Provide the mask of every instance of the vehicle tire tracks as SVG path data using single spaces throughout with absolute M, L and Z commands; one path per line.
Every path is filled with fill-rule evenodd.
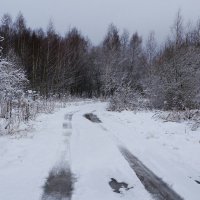
M 183 200 L 183 198 L 178 194 L 166 183 L 149 169 L 135 156 L 128 150 L 118 137 L 114 136 L 116 135 L 111 134 L 112 138 L 116 141 L 117 146 L 119 147 L 119 151 L 120 151 L 122 155 L 129 164 L 131 168 L 135 173 L 147 191 L 151 194 L 154 199 L 159 200 Z M 101 124 L 100 125 L 101 129 L 109 132 L 109 129 L 108 129 Z M 96 118 L 100 119 L 95 115 Z
M 71 120 L 72 122 L 73 113 L 67 113 L 64 118 L 65 122 L 63 123 L 63 127 L 64 131 L 63 134 L 65 138 L 63 146 L 63 151 L 61 155 L 61 160 L 49 173 L 49 175 L 46 181 L 44 187 L 43 185 L 44 192 L 42 196 L 42 200 L 70 200 L 72 196 L 72 191 L 73 193 L 75 179 L 74 175 L 71 171 L 70 166 L 71 162 L 70 141 L 70 137 L 72 133 L 72 125 Z
M 152 195 L 154 199 L 159 200 L 183 200 L 183 198 L 176 193 L 173 189 L 160 178 L 156 175 L 141 162 L 138 158 L 133 155 L 130 151 L 123 147 L 119 147 L 119 149 L 122 154 L 129 164 L 130 166 L 136 174 L 139 179 L 144 186 L 147 191 Z

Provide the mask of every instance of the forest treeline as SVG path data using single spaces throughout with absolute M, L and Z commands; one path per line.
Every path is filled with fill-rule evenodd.
M 110 109 L 114 110 L 129 109 L 133 109 L 138 106 L 147 106 L 151 108 L 171 110 L 172 109 L 181 110 L 199 108 L 200 102 L 200 20 L 193 25 L 186 26 L 179 11 L 171 28 L 171 33 L 166 41 L 161 45 L 157 44 L 154 32 L 151 32 L 145 41 L 137 32 L 130 34 L 126 31 L 121 34 L 116 26 L 112 24 L 108 27 L 107 33 L 100 44 L 95 46 L 75 28 L 69 29 L 65 36 L 62 36 L 55 31 L 53 23 L 50 22 L 46 31 L 42 29 L 32 29 L 26 26 L 26 20 L 20 12 L 14 21 L 8 13 L 2 16 L 0 27 L 0 34 L 4 39 L 1 45 L 3 49 L 2 53 L 4 58 L 13 62 L 25 70 L 27 78 L 29 81 L 29 88 L 36 91 L 41 95 L 47 97 L 57 94 L 60 97 L 67 94 L 83 97 L 98 97 L 102 96 L 111 99 L 111 104 Z

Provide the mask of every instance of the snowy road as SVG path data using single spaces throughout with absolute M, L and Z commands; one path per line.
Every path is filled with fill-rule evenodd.
M 80 148 L 79 148 L 71 152 L 78 151 L 71 158 L 78 158 L 77 165 L 75 160 L 71 162 L 76 166 L 74 168 L 77 174 L 81 171 L 83 174 L 79 177 L 83 177 L 82 186 L 76 186 L 83 191 L 91 191 L 87 193 L 76 190 L 73 199 L 82 199 L 83 195 L 90 195 L 83 198 L 86 199 L 133 199 L 131 198 L 140 199 L 174 200 L 182 200 L 182 198 L 177 194 L 166 184 L 139 161 L 124 147 L 118 148 L 122 144 L 120 140 L 110 135 L 101 120 L 95 114 L 87 114 L 92 111 L 96 112 L 95 108 L 92 110 L 82 110 L 76 115 L 75 124 L 76 129 L 74 132 L 74 146 L 78 145 Z M 123 191 L 123 196 L 117 194 L 111 193 L 108 183 L 111 178 L 128 183 L 130 186 L 134 185 L 133 189 L 129 191 Z M 83 156 L 84 170 L 80 164 L 80 155 L 77 154 L 83 154 Z M 153 196 L 151 197 L 147 194 L 146 189 Z M 83 116 L 84 116 L 91 121 L 84 120 Z M 91 183 L 91 187 L 83 183 Z M 134 174 L 130 169 L 134 169 Z M 127 166 L 127 160 L 130 166 Z M 76 124 L 77 120 L 79 124 Z M 78 140 L 81 143 L 77 143 Z M 79 192 L 80 192 L 80 198 L 79 197 Z
M 1 147 L 0 152 L 0 199 L 5 200 L 41 200 L 42 198 L 46 200 L 51 199 L 53 193 L 53 199 L 90 200 L 116 200 L 120 199 L 125 200 L 150 200 L 155 199 L 178 200 L 182 197 L 186 200 L 199 200 L 200 194 L 200 169 L 200 162 L 199 158 L 200 150 L 200 136 L 198 131 L 192 133 L 186 124 L 170 123 L 166 123 L 153 119 L 154 112 L 140 112 L 135 114 L 127 111 L 120 113 L 109 112 L 105 110 L 106 103 L 82 102 L 69 104 L 66 108 L 51 115 L 43 115 L 38 118 L 37 122 L 33 122 L 35 130 L 24 135 L 7 137 L 0 137 L 0 143 Z M 127 188 L 121 188 L 119 193 L 113 191 L 110 182 L 113 177 L 119 183 L 127 184 Z M 153 190 L 148 188 L 149 177 L 155 175 L 152 180 Z M 159 180 L 162 186 L 159 192 L 155 190 L 159 183 L 154 182 Z M 137 167 L 131 166 L 138 160 L 133 155 L 140 160 Z M 163 190 L 171 194 L 164 198 Z M 123 147 L 126 151 L 121 152 L 119 147 Z M 67 185 L 68 192 L 64 191 Z M 70 191 L 74 188 L 72 195 Z M 99 116 L 99 120 L 94 117 Z M 153 173 L 149 176 L 149 171 Z M 155 197 L 155 193 L 160 193 Z M 144 181 L 141 179 L 144 175 Z M 94 115 L 87 115 L 91 113 Z M 145 165 L 148 169 L 144 168 Z
M 71 150 L 71 164 L 72 162 L 71 168 L 74 173 L 77 177 L 77 181 L 75 184 L 75 190 L 72 197 L 73 200 L 88 200 L 92 199 L 99 200 L 105 199 L 112 200 L 116 200 L 120 199 L 129 200 L 133 199 L 142 200 L 148 200 L 152 199 L 149 193 L 147 192 L 142 184 L 137 177 L 132 171 L 128 163 L 124 158 L 120 152 L 116 143 L 109 135 L 102 126 L 102 124 L 94 123 L 85 118 L 84 116 L 86 113 L 94 111 L 97 108 L 96 105 L 90 105 L 90 107 L 88 110 L 88 106 L 82 107 L 80 111 L 73 116 L 72 127 Z M 120 194 L 113 192 L 109 185 L 110 178 L 114 178 L 120 182 L 126 182 L 129 186 L 134 188 L 127 191 L 122 189 L 122 193 Z

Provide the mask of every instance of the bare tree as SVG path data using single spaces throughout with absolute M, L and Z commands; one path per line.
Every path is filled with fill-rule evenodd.
M 184 33 L 183 18 L 181 14 L 181 10 L 179 9 L 176 15 L 176 17 L 173 25 L 171 29 L 172 31 L 173 36 L 175 41 L 176 48 L 179 48 L 182 44 L 184 40 Z

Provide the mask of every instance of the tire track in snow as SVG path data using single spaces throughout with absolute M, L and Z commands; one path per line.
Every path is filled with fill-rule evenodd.
M 183 198 L 179 196 L 176 192 L 160 178 L 157 176 L 141 162 L 138 158 L 133 155 L 130 151 L 123 147 L 119 147 L 119 149 L 124 157 L 128 162 L 130 166 L 136 174 L 148 192 L 152 194 L 153 198 L 157 200 L 183 200 Z
M 159 200 L 183 200 L 183 198 L 178 194 L 167 184 L 160 178 L 157 176 L 149 169 L 136 157 L 127 149 L 125 148 L 123 144 L 119 138 L 113 135 L 112 136 L 112 137 L 115 141 L 119 147 L 119 149 L 125 159 L 126 159 L 129 164 L 131 168 L 135 173 L 148 192 L 152 195 L 154 199 Z M 105 128 L 101 123 L 100 126 L 104 131 L 110 131 L 106 128 Z M 96 119 L 97 117 L 100 122 L 101 120 L 95 115 L 95 116 Z M 96 121 L 90 120 L 95 123 L 96 123 Z
M 66 114 L 64 119 L 66 120 L 63 124 L 64 131 L 63 134 L 66 138 L 64 141 L 63 150 L 61 157 L 61 162 L 51 170 L 44 186 L 44 192 L 42 196 L 42 200 L 71 200 L 75 179 L 70 169 L 71 156 L 70 149 L 70 137 L 72 133 L 71 128 L 72 130 L 72 122 L 71 124 L 73 113 L 68 113 L 70 114 Z

